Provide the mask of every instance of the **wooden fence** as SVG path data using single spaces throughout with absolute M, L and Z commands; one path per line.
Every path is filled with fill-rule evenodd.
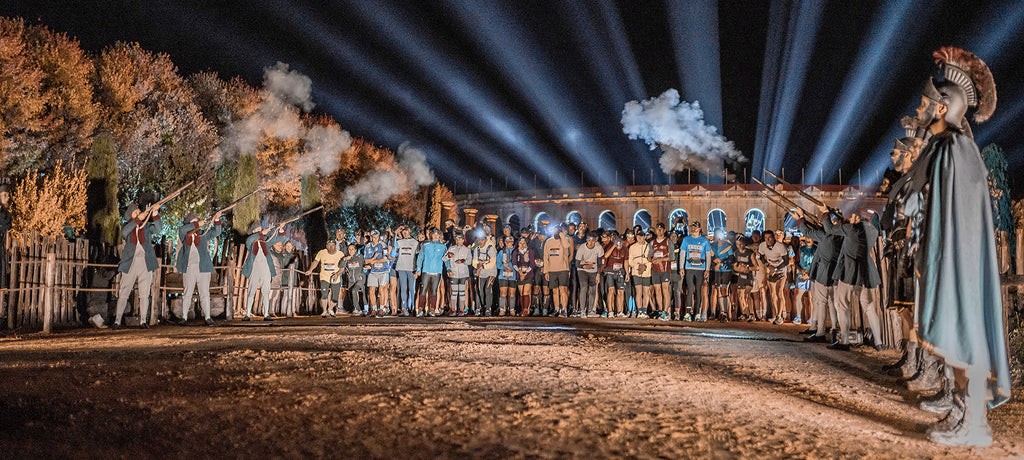
M 107 322 L 114 318 L 117 293 L 121 276 L 117 271 L 120 248 L 95 244 L 83 239 L 68 241 L 62 238 L 50 239 L 34 234 L 7 240 L 8 268 L 0 289 L 0 312 L 6 312 L 8 329 L 41 329 L 47 333 L 54 327 L 71 327 L 83 325 L 92 315 L 100 314 Z M 248 279 L 241 274 L 246 252 L 244 245 L 231 244 L 215 253 L 215 272 L 211 279 L 211 312 L 214 317 L 229 319 L 243 315 Z M 198 295 L 187 301 L 182 298 L 183 288 L 182 275 L 176 272 L 173 263 L 173 248 L 170 243 L 156 246 L 161 263 L 154 275 L 151 296 L 150 324 L 181 315 L 181 303 L 186 302 L 189 312 L 198 310 Z M 283 296 L 275 315 L 297 315 L 319 313 L 317 301 L 318 287 L 299 274 L 307 266 L 310 258 L 301 253 L 287 269 L 291 272 L 289 285 L 282 286 L 278 294 Z M 135 289 L 124 315 L 126 324 L 139 318 L 138 308 L 134 305 L 136 294 Z M 258 301 L 254 307 L 254 314 L 264 315 L 262 305 Z

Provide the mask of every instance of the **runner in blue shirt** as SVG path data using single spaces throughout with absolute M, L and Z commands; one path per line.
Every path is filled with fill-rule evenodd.
M 686 313 L 683 318 L 684 321 L 701 320 L 701 318 L 693 316 L 695 303 L 698 313 L 701 307 L 702 290 L 705 282 L 710 276 L 709 253 L 712 252 L 709 240 L 702 235 L 702 228 L 700 222 L 694 221 L 690 227 L 690 234 L 683 238 L 681 245 L 681 256 L 685 262 L 681 268 L 687 288 L 686 299 Z
M 801 245 L 799 248 L 799 258 L 797 262 L 796 284 L 794 304 L 796 312 L 796 315 L 793 320 L 793 324 L 801 324 L 802 320 L 802 302 L 804 294 L 809 291 L 811 286 L 810 269 L 817 247 L 812 239 L 805 237 L 801 237 Z
M 727 321 L 733 319 L 733 317 L 729 295 L 730 285 L 732 281 L 733 264 L 735 263 L 734 248 L 730 241 L 726 239 L 726 232 L 723 228 L 716 231 L 716 241 L 711 245 L 714 256 L 713 262 L 715 270 L 712 285 L 717 288 L 717 305 L 718 309 L 717 316 L 720 321 Z

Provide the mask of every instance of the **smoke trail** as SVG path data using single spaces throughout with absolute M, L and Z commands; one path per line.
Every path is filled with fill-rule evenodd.
M 746 157 L 736 149 L 733 143 L 717 132 L 717 127 L 705 125 L 698 101 L 691 104 L 681 100 L 677 90 L 669 89 L 657 97 L 642 101 L 633 101 L 626 103 L 622 115 L 623 132 L 631 139 L 640 139 L 646 142 L 652 151 L 660 145 L 663 152 L 659 162 L 664 172 L 668 174 L 688 169 L 720 176 L 726 174 L 720 160 L 726 160 L 733 164 L 747 161 Z
M 273 66 L 265 68 L 261 104 L 251 115 L 228 126 L 218 152 L 231 158 L 236 158 L 241 155 L 251 155 L 255 153 L 262 139 L 266 136 L 282 139 L 299 138 L 305 140 L 305 146 L 294 163 L 285 174 L 292 177 L 312 173 L 318 170 L 323 174 L 331 174 L 340 166 L 339 157 L 351 144 L 351 134 L 334 125 L 308 127 L 300 118 L 300 111 L 308 111 L 315 106 L 311 99 L 311 78 L 289 68 L 288 64 L 279 62 Z
M 396 155 L 397 161 L 391 165 L 372 170 L 356 183 L 346 188 L 343 193 L 343 204 L 347 206 L 360 202 L 371 205 L 381 205 L 393 196 L 411 192 L 422 186 L 429 185 L 435 181 L 434 175 L 426 161 L 426 156 L 423 151 L 409 146 L 408 141 L 400 146 Z

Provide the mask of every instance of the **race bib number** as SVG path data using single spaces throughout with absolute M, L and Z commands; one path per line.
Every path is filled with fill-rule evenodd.
M 401 248 L 400 251 L 400 255 L 413 255 L 413 251 L 412 248 Z
M 704 262 L 701 256 L 701 251 L 697 250 L 688 250 L 687 255 L 687 262 L 692 265 L 702 265 Z
M 324 264 L 323 266 L 325 271 L 333 271 L 337 268 L 335 264 Z
M 514 273 L 515 272 L 506 270 L 501 273 L 503 274 L 502 276 L 506 278 L 512 278 L 514 277 Z
M 622 264 L 614 264 L 613 263 L 612 268 L 614 271 L 618 271 L 622 269 Z
M 360 264 L 357 262 L 352 262 L 348 263 L 348 265 L 349 268 L 356 268 L 360 267 Z
M 558 257 L 560 253 L 560 250 L 558 249 L 552 249 L 549 251 L 549 255 L 552 257 Z
M 676 271 L 674 270 L 678 270 L 678 263 L 676 262 L 671 262 L 670 267 L 671 265 L 671 270 Z
M 655 258 L 660 258 L 664 257 L 664 253 L 659 251 L 660 252 L 655 252 L 654 255 Z
M 535 266 L 538 267 L 543 267 L 544 264 L 542 260 L 535 260 Z
M 383 263 L 374 263 L 373 266 L 374 269 L 379 269 L 383 268 Z

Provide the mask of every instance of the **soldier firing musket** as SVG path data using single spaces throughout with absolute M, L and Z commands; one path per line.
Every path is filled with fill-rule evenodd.
M 271 280 L 277 274 L 269 249 L 274 243 L 285 240 L 283 227 L 288 224 L 316 211 L 321 210 L 324 206 L 318 206 L 299 215 L 271 226 L 264 228 L 257 222 L 252 225 L 246 243 L 248 253 L 242 269 L 242 274 L 249 279 L 249 285 L 246 296 L 246 312 L 242 320 L 247 321 L 251 320 L 251 314 L 256 290 L 260 289 L 265 321 L 271 321 L 270 306 Z M 275 233 L 268 240 L 267 236 L 272 233 Z
M 810 201 L 817 206 L 825 206 L 829 212 L 838 216 L 842 215 L 840 211 L 833 207 L 829 206 L 821 200 L 816 198 L 805 192 L 799 187 L 786 181 L 772 172 L 765 169 L 764 171 L 785 186 L 794 188 L 800 196 Z M 813 213 L 805 213 L 806 214 L 813 215 Z

